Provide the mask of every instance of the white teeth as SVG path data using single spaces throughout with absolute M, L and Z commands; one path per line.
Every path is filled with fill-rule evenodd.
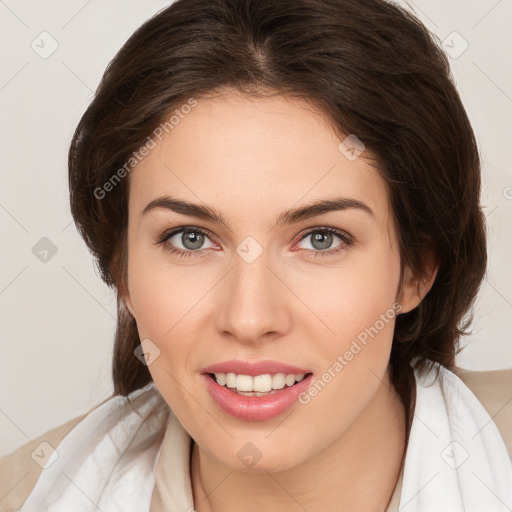
M 259 375 L 252 378 L 251 381 L 252 391 L 263 392 L 267 392 L 271 391 L 272 387 L 272 377 L 268 374 L 263 375 Z M 237 388 L 238 390 L 238 385 Z
M 234 373 L 215 373 L 215 378 L 218 384 L 233 389 L 243 394 L 252 392 L 263 393 L 270 392 L 276 390 L 282 389 L 286 386 L 290 386 L 304 379 L 305 374 L 288 374 L 280 373 L 272 375 L 266 374 L 254 376 L 242 375 L 238 375 Z
M 253 379 L 251 376 L 243 375 L 237 375 L 236 380 L 236 386 L 235 386 L 238 391 L 253 391 Z
M 294 384 L 295 382 L 295 375 L 291 374 L 289 375 L 287 375 L 285 379 L 285 384 L 288 386 L 290 386 Z
M 236 375 L 233 373 L 229 373 L 225 375 L 225 385 L 230 388 L 235 388 L 236 386 Z
M 272 388 L 275 389 L 281 389 L 285 387 L 286 374 L 282 373 L 278 373 L 273 376 L 272 381 Z

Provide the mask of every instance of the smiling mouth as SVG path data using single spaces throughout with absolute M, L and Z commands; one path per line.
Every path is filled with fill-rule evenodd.
M 269 396 L 297 385 L 300 382 L 311 375 L 313 374 L 311 372 L 304 374 L 300 380 L 296 380 L 292 385 L 285 384 L 283 388 L 277 389 L 272 389 L 269 391 L 240 391 L 235 388 L 237 387 L 229 387 L 225 384 L 218 382 L 213 373 L 207 373 L 208 376 L 218 385 L 237 395 L 250 396 L 257 396 L 255 397 L 264 396 Z

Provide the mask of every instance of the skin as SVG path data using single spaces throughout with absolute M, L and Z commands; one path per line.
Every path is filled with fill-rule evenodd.
M 311 369 L 318 378 L 349 348 L 353 340 L 399 300 L 404 313 L 416 307 L 434 282 L 435 270 L 429 280 L 417 281 L 406 266 L 402 293 L 399 297 L 400 259 L 385 182 L 361 156 L 351 163 L 337 148 L 340 142 L 321 113 L 304 101 L 277 96 L 255 99 L 227 89 L 223 94 L 201 100 L 130 174 L 127 287 L 121 293 L 130 312 L 136 318 L 141 340 L 150 339 L 161 353 L 148 367 L 159 391 L 194 440 L 190 474 L 197 511 L 328 511 L 374 511 L 385 510 L 397 481 L 405 445 L 405 411 L 387 373 L 394 326 L 394 318 L 307 404 L 296 403 L 288 411 L 271 420 L 256 422 L 238 420 L 224 413 L 209 395 L 199 372 L 207 365 L 231 359 L 257 360 L 271 359 Z M 277 226 L 274 221 L 282 211 L 337 196 L 356 199 L 371 207 L 374 217 L 357 208 L 336 211 L 286 226 Z M 165 229 L 189 225 L 210 232 L 200 249 L 204 256 L 178 257 L 156 243 Z M 147 204 L 164 194 L 213 207 L 225 218 L 230 228 L 161 208 L 141 215 Z M 354 241 L 339 253 L 315 257 L 323 249 L 305 232 L 327 226 L 344 230 Z M 236 247 L 250 235 L 264 250 L 251 264 L 238 255 Z M 257 447 L 262 458 L 250 469 L 236 455 L 248 441 Z M 179 234 L 166 242 L 191 253 Z M 334 251 L 343 241 L 334 234 L 328 250 Z

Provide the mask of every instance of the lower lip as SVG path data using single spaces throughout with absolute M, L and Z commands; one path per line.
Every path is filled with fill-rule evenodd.
M 310 384 L 313 375 L 311 374 L 306 377 L 301 381 L 292 386 L 283 388 L 270 395 L 258 397 L 240 395 L 223 386 L 219 385 L 216 381 L 207 374 L 203 374 L 209 393 L 223 411 L 240 420 L 253 421 L 264 421 L 275 417 L 281 414 L 290 408 L 298 398 L 301 393 L 307 390 Z

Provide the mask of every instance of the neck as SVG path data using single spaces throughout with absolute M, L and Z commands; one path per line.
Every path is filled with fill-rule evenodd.
M 405 410 L 402 402 L 386 374 L 386 378 L 355 422 L 331 445 L 300 465 L 284 471 L 269 473 L 234 472 L 209 456 L 194 442 L 191 460 L 191 478 L 195 509 L 199 512 L 237 512 L 241 510 L 248 512 L 264 510 L 268 512 L 300 511 L 317 512 L 335 509 L 340 512 L 357 510 L 361 512 L 384 512 L 391 498 L 399 475 L 406 442 Z

